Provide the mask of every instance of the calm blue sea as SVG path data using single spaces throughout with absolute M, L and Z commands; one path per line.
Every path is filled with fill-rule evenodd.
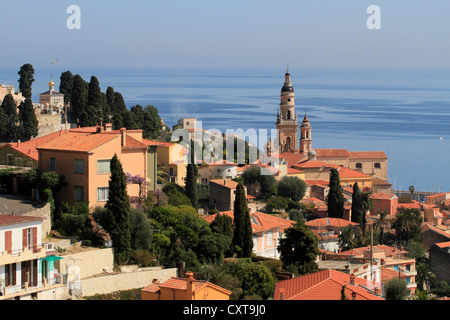
M 338 69 L 302 69 L 290 68 L 291 78 L 295 89 L 297 113 L 300 121 L 306 111 L 312 126 L 313 148 L 345 148 L 352 151 L 384 150 L 389 158 L 389 180 L 396 189 L 407 190 L 410 185 L 414 185 L 416 190 L 434 192 L 450 192 L 450 70 L 414 70 L 406 69 L 384 70 Z M 151 104 L 158 108 L 160 115 L 168 126 L 173 126 L 181 117 L 196 117 L 201 120 L 205 129 L 215 128 L 223 132 L 227 129 L 273 129 L 279 102 L 280 90 L 283 84 L 285 69 L 156 69 L 70 69 L 73 74 L 79 74 L 88 82 L 92 74 L 97 77 L 103 90 L 110 86 L 123 95 L 128 107 L 138 104 L 145 106 Z M 46 91 L 51 74 L 58 88 L 60 73 L 67 70 L 56 67 L 41 69 L 35 67 L 35 81 L 33 85 L 33 100 L 37 103 L 39 93 Z M 19 67 L 0 70 L 0 82 L 17 85 Z

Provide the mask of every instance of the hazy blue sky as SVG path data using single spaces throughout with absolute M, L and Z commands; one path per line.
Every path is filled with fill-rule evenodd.
M 265 67 L 278 67 L 288 63 L 294 67 L 389 67 L 450 68 L 450 1 L 436 0 L 294 0 L 275 1 L 259 0 L 203 0 L 193 1 L 95 0 L 85 1 L 45 0 L 39 1 L 15 0 L 2 3 L 1 27 L 2 37 L 0 67 L 19 67 L 25 63 L 30 63 L 37 67 L 44 67 L 56 58 L 60 67 Z M 367 6 L 377 4 L 381 10 L 381 30 L 369 30 L 366 26 L 366 21 L 370 15 L 366 13 Z M 67 7 L 74 4 L 81 8 L 81 30 L 70 30 L 65 26 L 70 14 L 66 13 Z

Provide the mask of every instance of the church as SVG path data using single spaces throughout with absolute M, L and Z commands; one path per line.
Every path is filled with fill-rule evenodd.
M 312 126 L 306 113 L 301 124 L 299 124 L 295 107 L 295 93 L 289 69 L 286 70 L 284 83 L 281 89 L 279 108 L 277 112 L 276 126 L 278 134 L 278 148 L 274 148 L 269 140 L 268 150 L 278 150 L 278 157 L 287 163 L 288 168 L 304 171 L 307 182 L 328 181 L 330 168 L 335 168 L 339 171 L 341 183 L 344 187 L 351 188 L 356 181 L 360 187 L 366 187 L 376 192 L 390 192 L 391 184 L 387 182 L 388 176 L 388 159 L 384 151 L 349 151 L 345 149 L 313 149 Z

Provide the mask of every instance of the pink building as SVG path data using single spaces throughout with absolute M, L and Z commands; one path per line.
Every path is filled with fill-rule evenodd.
M 398 207 L 398 198 L 395 194 L 389 193 L 373 193 L 370 198 L 373 200 L 374 208 L 370 213 L 372 215 L 376 215 L 380 213 L 385 211 L 389 214 L 392 215 L 396 215 Z

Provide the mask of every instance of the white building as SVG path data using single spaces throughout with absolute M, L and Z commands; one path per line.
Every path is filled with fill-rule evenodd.
M 39 299 L 39 296 L 45 292 L 62 286 L 62 277 L 55 277 L 57 273 L 54 268 L 53 261 L 62 258 L 54 256 L 47 256 L 46 245 L 41 242 L 42 234 L 41 225 L 43 218 L 26 216 L 0 215 L 0 300 L 9 299 Z

